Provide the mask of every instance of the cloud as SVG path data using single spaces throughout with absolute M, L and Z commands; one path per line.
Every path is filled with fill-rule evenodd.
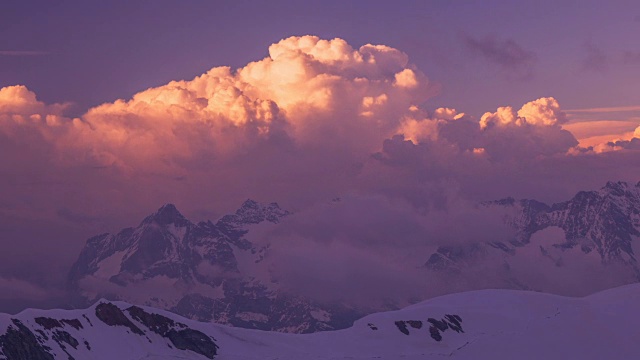
M 560 106 L 557 100 L 552 97 L 548 97 L 546 98 L 542 98 L 526 103 L 518 112 L 518 117 L 529 124 L 538 125 L 559 125 L 566 122 L 567 118 L 564 112 L 560 110 Z
M 408 107 L 431 96 L 428 80 L 421 72 L 409 68 L 407 55 L 395 49 L 380 45 L 365 45 L 355 50 L 342 39 L 324 40 L 310 36 L 287 38 L 269 47 L 269 57 L 233 71 L 225 67 L 214 68 L 190 81 L 177 81 L 138 93 L 130 101 L 120 100 L 90 109 L 83 118 L 86 124 L 81 137 L 94 146 L 94 152 L 111 163 L 115 161 L 125 164 L 132 162 L 137 166 L 151 158 L 179 155 L 192 158 L 200 151 L 210 152 L 202 156 L 229 156 L 278 137 L 289 140 L 300 146 L 323 146 L 329 142 L 357 148 L 353 151 L 369 151 L 397 126 L 397 120 Z M 359 137 L 359 142 L 347 142 L 355 134 Z M 170 149 L 160 144 L 173 143 Z
M 608 68 L 608 58 L 604 51 L 599 47 L 594 44 L 592 40 L 591 40 L 583 44 L 585 52 L 585 56 L 582 63 L 583 70 L 597 72 L 605 72 Z
M 535 53 L 524 49 L 512 39 L 500 40 L 492 37 L 488 37 L 481 39 L 473 37 L 469 35 L 465 35 L 463 41 L 467 48 L 489 62 L 500 67 L 508 76 L 520 79 L 525 79 L 533 76 L 533 69 L 537 58 Z
M 120 100 L 94 107 L 78 118 L 65 117 L 66 104 L 45 104 L 25 86 L 11 86 L 0 89 L 0 149 L 4 155 L 0 160 L 0 186 L 6 190 L 0 202 L 15 222 L 27 224 L 34 221 L 59 224 L 48 236 L 59 243 L 64 256 L 54 257 L 55 266 L 64 268 L 63 262 L 72 261 L 87 236 L 97 231 L 114 231 L 165 202 L 174 202 L 192 213 L 220 213 L 231 210 L 242 199 L 249 197 L 289 202 L 292 206 L 340 194 L 350 187 L 362 164 L 384 139 L 394 134 L 408 108 L 432 96 L 433 91 L 425 75 L 409 63 L 407 55 L 396 49 L 381 45 L 365 45 L 355 49 L 341 39 L 325 40 L 310 36 L 287 38 L 269 47 L 269 56 L 235 70 L 225 67 L 214 68 L 191 80 L 177 81 L 139 92 L 130 99 Z M 31 233 L 14 229 L 1 238 L 18 248 Z M 45 248 L 34 247 L 33 260 L 46 256 Z M 38 263 L 24 264 L 36 268 Z
M 606 143 L 622 140 L 630 140 L 633 136 L 633 131 L 640 123 L 640 117 L 636 116 L 640 113 L 640 106 L 628 106 L 606 107 L 565 110 L 570 120 L 562 126 L 573 133 L 580 142 L 580 146 L 587 148 L 590 147 L 611 149 Z
M 629 64 L 631 65 L 640 63 L 640 52 L 629 51 L 625 51 L 623 54 L 623 61 L 625 64 Z
M 0 300 L 6 300 L 10 299 L 15 300 L 41 300 L 50 295 L 45 290 L 31 283 L 19 279 L 0 277 Z
M 601 120 L 596 120 L 592 121 L 583 121 L 573 122 L 563 125 L 563 128 L 571 132 L 578 139 L 580 146 L 584 147 L 595 146 L 619 140 L 628 140 L 633 137 L 633 133 L 640 121 Z
M 251 237 L 251 241 L 264 241 L 271 244 L 269 252 L 265 258 L 279 284 L 292 291 L 318 300 L 363 305 L 375 308 L 394 302 L 398 305 L 406 305 L 407 299 L 420 299 L 445 292 L 442 286 L 436 287 L 436 276 L 431 279 L 425 277 L 421 267 L 429 256 L 440 245 L 466 245 L 479 242 L 513 237 L 513 230 L 507 227 L 497 215 L 452 196 L 443 208 L 425 213 L 416 210 L 410 202 L 378 195 L 369 196 L 349 195 L 332 202 L 321 203 L 291 215 L 265 233 Z M 463 223 L 464 227 L 453 225 Z
M 45 287 L 32 282 L 14 277 L 4 276 L 0 276 L 0 307 L 4 313 L 16 313 L 30 307 L 42 308 L 59 307 L 63 305 L 65 292 L 57 288 L 53 288 L 49 286 Z
M 15 50 L 0 50 L 0 56 L 14 56 L 18 57 L 23 56 L 41 56 L 50 54 L 49 52 L 43 51 L 35 51 Z
M 625 134 L 624 138 L 617 138 L 613 140 L 606 143 L 602 143 L 593 147 L 594 151 L 601 152 L 606 152 L 620 150 L 640 150 L 640 125 L 634 131 L 629 133 Z
M 18 85 L 14 86 L 8 86 L 0 89 L 0 113 L 4 116 L 13 116 L 15 121 L 28 121 L 24 116 L 34 116 L 38 115 L 42 117 L 47 115 L 52 116 L 59 116 L 67 105 L 62 104 L 46 105 L 36 99 L 36 94 L 30 91 L 25 86 Z M 48 122 L 51 126 L 52 121 Z M 35 120 L 42 120 L 40 119 L 32 119 Z
M 417 266 L 425 261 L 429 248 L 448 243 L 472 243 L 504 231 L 474 208 L 476 202 L 511 196 L 563 201 L 578 190 L 595 188 L 612 179 L 630 180 L 638 175 L 637 151 L 617 144 L 605 153 L 579 147 L 558 100 L 547 96 L 517 107 L 507 104 L 477 119 L 452 108 L 425 109 L 423 105 L 437 90 L 401 50 L 382 45 L 366 44 L 356 48 L 341 39 L 325 40 L 312 36 L 286 38 L 270 46 L 268 56 L 236 69 L 216 67 L 193 79 L 174 81 L 91 109 L 77 118 L 67 117 L 65 104 L 45 104 L 23 85 L 0 88 L 0 153 L 0 188 L 0 245 L 13 251 L 0 254 L 2 273 L 19 269 L 19 279 L 37 279 L 47 283 L 60 282 L 88 236 L 133 225 L 159 205 L 171 201 L 196 221 L 227 214 L 246 198 L 278 202 L 297 213 L 269 238 L 281 245 L 273 249 L 275 259 L 281 259 L 280 276 L 290 287 L 318 295 L 329 288 L 329 282 L 316 289 L 304 285 L 304 271 L 286 277 L 292 268 L 306 265 L 308 276 L 322 282 L 322 271 L 350 300 L 377 294 L 380 289 L 414 296 L 425 292 L 410 287 Z M 534 57 L 511 41 L 470 40 L 482 56 L 490 58 L 507 72 L 530 72 Z M 362 278 L 362 288 L 352 288 L 344 279 Z M 345 198 L 340 204 L 326 204 L 326 199 Z M 403 263 L 403 256 L 415 256 Z
M 640 106 L 621 106 L 619 107 L 605 107 L 595 108 L 575 109 L 565 110 L 565 112 L 570 113 L 606 113 L 625 112 L 640 111 Z
M 511 124 L 518 126 L 529 125 L 547 125 L 551 126 L 561 124 L 567 121 L 565 113 L 560 110 L 560 107 L 556 99 L 551 97 L 547 98 L 541 98 L 525 104 L 516 114 L 511 107 L 501 107 L 494 113 L 487 112 L 481 118 L 480 125 L 483 129 L 494 125 L 501 126 L 505 126 Z

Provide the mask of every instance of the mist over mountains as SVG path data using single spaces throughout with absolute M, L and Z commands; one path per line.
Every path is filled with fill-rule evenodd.
M 72 104 L 45 102 L 29 84 L 10 84 L 0 89 L 0 187 L 4 190 L 0 202 L 0 245 L 8 250 L 0 253 L 0 307 L 14 312 L 24 306 L 62 306 L 66 274 L 89 236 L 133 226 L 163 203 L 174 203 L 194 224 L 233 213 L 247 197 L 262 202 L 276 201 L 293 215 L 277 227 L 262 226 L 248 232 L 249 241 L 261 245 L 289 241 L 289 245 L 273 246 L 270 257 L 282 259 L 271 270 L 282 286 L 293 288 L 306 297 L 329 301 L 339 295 L 345 302 L 358 303 L 376 298 L 370 306 L 381 307 L 381 290 L 403 299 L 421 299 L 426 290 L 413 284 L 424 277 L 416 272 L 440 247 L 493 242 L 508 242 L 514 230 L 492 215 L 505 209 L 477 209 L 477 203 L 509 197 L 531 199 L 549 204 L 565 201 L 583 189 L 596 189 L 612 179 L 636 183 L 640 165 L 636 144 L 639 135 L 630 120 L 601 142 L 585 144 L 578 135 L 593 124 L 564 109 L 563 100 L 541 91 L 513 100 L 488 104 L 484 113 L 472 113 L 436 101 L 441 85 L 402 49 L 380 44 L 355 44 L 343 39 L 307 35 L 282 38 L 263 48 L 265 53 L 236 67 L 214 66 L 184 80 L 164 81 L 125 97 L 71 112 Z M 424 285 L 430 289 L 451 285 L 445 283 Z M 334 295 L 317 289 L 335 288 Z M 310 285 L 309 278 L 322 286 Z
M 164 205 L 134 228 L 126 228 L 115 234 L 103 234 L 89 239 L 69 274 L 68 285 L 78 305 L 91 304 L 101 297 L 165 309 L 196 320 L 256 329 L 303 333 L 346 328 L 363 315 L 374 312 L 397 309 L 428 298 L 453 292 L 490 288 L 531 290 L 573 296 L 582 296 L 613 287 L 639 281 L 640 271 L 636 256 L 640 230 L 640 184 L 609 182 L 599 190 L 578 192 L 571 200 L 550 205 L 534 200 L 516 200 L 512 198 L 482 203 L 460 215 L 458 224 L 442 223 L 432 214 L 411 218 L 402 206 L 375 199 L 335 199 L 307 212 L 292 213 L 273 203 L 263 204 L 247 199 L 236 212 L 215 221 L 192 223 L 171 204 Z M 362 219 L 362 212 L 353 210 L 368 205 L 370 218 Z
M 554 1 L 465 1 L 369 2 L 272 0 L 268 2 L 82 1 L 23 0 L 4 4 L 0 13 L 0 360 L 160 359 L 277 360 L 484 358 L 635 358 L 639 353 L 635 328 L 640 272 L 640 91 L 640 48 L 635 35 L 640 31 L 640 2 Z

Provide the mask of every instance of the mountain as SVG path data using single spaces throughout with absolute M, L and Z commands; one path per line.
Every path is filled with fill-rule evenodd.
M 166 359 L 170 358 L 193 359 L 213 359 L 216 355 L 219 347 L 214 338 L 185 324 L 185 320 L 175 315 L 166 316 L 124 303 L 112 303 L 102 299 L 89 309 L 83 310 L 40 310 L 28 309 L 15 316 L 0 314 L 0 358 L 10 360 L 97 359 Z
M 104 234 L 89 239 L 69 274 L 69 287 L 78 300 L 77 306 L 86 306 L 101 298 L 116 300 L 168 310 L 191 319 L 253 329 L 298 333 L 307 333 L 348 328 L 357 319 L 369 313 L 396 309 L 400 306 L 447 293 L 490 288 L 533 290 L 568 296 L 582 296 L 605 289 L 640 281 L 640 267 L 637 258 L 640 230 L 640 184 L 632 185 L 621 182 L 611 182 L 597 191 L 581 191 L 568 201 L 549 205 L 535 200 L 510 198 L 479 204 L 481 212 L 498 217 L 510 230 L 488 241 L 442 246 L 433 251 L 425 240 L 424 257 L 416 255 L 415 274 L 408 275 L 416 281 L 411 297 L 379 288 L 376 294 L 388 302 L 373 306 L 374 301 L 349 304 L 316 300 L 293 294 L 282 286 L 273 272 L 273 246 L 252 235 L 275 229 L 290 213 L 274 203 L 262 204 L 248 199 L 236 212 L 215 221 L 192 223 L 171 204 L 167 204 L 141 222 L 137 227 L 124 229 L 115 234 Z
M 170 310 L 191 319 L 255 329 L 303 333 L 348 327 L 363 314 L 338 304 L 317 304 L 310 300 L 281 291 L 276 281 L 269 276 L 268 265 L 261 263 L 269 246 L 256 246 L 245 237 L 250 230 L 263 225 L 276 224 L 290 213 L 274 203 L 262 204 L 248 199 L 234 214 L 224 216 L 215 223 L 210 221 L 194 224 L 184 217 L 173 204 L 167 204 L 143 220 L 138 227 L 124 229 L 116 234 L 103 234 L 89 239 L 69 274 L 69 287 L 78 298 L 89 303 L 103 297 Z
M 512 287 L 533 288 L 538 290 L 551 291 L 542 284 L 530 285 L 511 271 L 522 261 L 529 261 L 535 257 L 539 272 L 544 273 L 546 268 L 565 269 L 580 262 L 586 267 L 602 269 L 603 274 L 609 272 L 614 282 L 612 286 L 631 282 L 640 281 L 640 267 L 637 256 L 640 228 L 640 183 L 633 185 L 623 182 L 608 182 L 604 187 L 596 191 L 580 191 L 570 200 L 550 205 L 531 199 L 518 200 L 511 198 L 486 202 L 481 205 L 489 211 L 501 211 L 504 222 L 515 231 L 511 239 L 460 246 L 442 246 L 424 264 L 430 270 L 436 271 L 461 272 L 470 264 L 490 260 L 501 265 L 507 282 L 511 282 Z
M 287 334 L 229 327 L 217 324 L 196 322 L 162 310 L 103 300 L 84 310 L 26 310 L 16 315 L 0 314 L 0 359 L 15 360 L 92 359 L 149 360 L 170 359 L 265 360 L 334 359 L 399 359 L 416 360 L 449 358 L 454 360 L 533 359 L 634 359 L 640 355 L 637 320 L 640 316 L 640 284 L 633 284 L 581 298 L 571 298 L 533 292 L 506 290 L 486 290 L 454 294 L 432 299 L 400 310 L 373 314 L 359 320 L 348 329 L 310 334 Z

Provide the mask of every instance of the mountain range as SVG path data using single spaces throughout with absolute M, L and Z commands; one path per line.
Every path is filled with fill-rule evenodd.
M 265 222 L 275 224 L 290 213 L 274 203 L 264 205 L 248 199 L 234 214 L 224 216 L 215 223 L 208 221 L 195 224 L 186 219 L 172 204 L 165 205 L 142 221 L 138 227 L 124 229 L 116 234 L 103 234 L 89 239 L 69 274 L 69 287 L 78 296 L 90 301 L 103 297 L 167 309 L 192 319 L 263 330 L 303 333 L 344 328 L 363 314 L 354 309 L 335 304 L 316 304 L 312 301 L 280 291 L 275 280 L 263 276 L 269 272 L 260 264 L 268 249 L 256 246 L 244 237 L 255 226 Z
M 509 198 L 481 203 L 482 208 L 499 213 L 504 223 L 513 230 L 514 234 L 510 239 L 458 246 L 443 246 L 433 253 L 425 263 L 425 267 L 435 272 L 461 272 L 477 263 L 499 265 L 496 269 L 502 272 L 504 281 L 499 287 L 527 289 L 571 295 L 581 295 L 640 280 L 640 268 L 637 257 L 640 232 L 640 183 L 633 185 L 623 182 L 608 182 L 603 188 L 593 191 L 580 191 L 570 200 L 550 205 L 534 200 Z M 544 278 L 537 279 L 517 271 L 523 262 L 534 263 L 526 269 L 535 269 L 538 275 L 542 274 Z M 566 275 L 566 281 L 583 282 L 580 293 L 571 293 L 572 286 L 559 280 Z M 590 274 L 598 278 L 586 278 Z
M 218 220 L 192 223 L 171 204 L 166 204 L 134 228 L 126 228 L 115 234 L 103 234 L 89 239 L 69 274 L 69 287 L 81 306 L 86 306 L 102 298 L 168 310 L 190 319 L 252 329 L 298 333 L 307 333 L 348 328 L 357 319 L 369 313 L 399 308 L 398 304 L 414 303 L 417 299 L 406 299 L 384 307 L 321 301 L 293 293 L 282 287 L 269 268 L 270 244 L 252 242 L 249 235 L 267 226 L 276 227 L 292 214 L 275 203 L 263 204 L 248 199 L 237 211 Z M 636 257 L 640 227 L 640 183 L 633 185 L 621 182 L 609 182 L 600 190 L 579 192 L 570 200 L 550 205 L 534 200 L 508 198 L 479 204 L 478 209 L 496 214 L 512 230 L 510 238 L 497 238 L 493 241 L 441 246 L 415 268 L 419 277 L 444 279 L 448 286 L 429 289 L 424 298 L 455 292 L 487 288 L 533 290 L 572 296 L 583 296 L 593 292 L 638 281 L 640 270 Z
M 238 360 L 361 359 L 472 359 L 476 360 L 503 359 L 635 359 L 640 352 L 639 331 L 635 320 L 640 316 L 640 284 L 633 284 L 581 298 L 570 298 L 527 291 L 501 290 L 485 290 L 454 294 L 428 300 L 400 310 L 369 315 L 357 321 L 348 329 L 307 334 L 289 334 L 237 328 L 217 324 L 197 322 L 166 311 L 101 299 L 85 310 L 26 310 L 16 315 L 0 314 L 0 360 L 85 360 L 119 359 L 124 360 L 197 359 Z

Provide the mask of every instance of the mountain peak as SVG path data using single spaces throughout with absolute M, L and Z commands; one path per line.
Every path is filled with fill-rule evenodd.
M 604 186 L 607 188 L 616 188 L 614 189 L 623 188 L 629 187 L 628 186 L 627 182 L 621 181 L 613 182 L 615 181 L 608 181 L 606 185 Z
M 181 225 L 189 221 L 178 211 L 175 205 L 171 203 L 167 203 L 159 208 L 155 213 L 147 217 L 142 223 L 147 223 L 154 222 L 158 224 L 163 225 L 176 224 Z
M 241 206 L 241 209 L 256 209 L 260 207 L 260 204 L 257 202 L 251 199 L 246 199 Z
M 221 218 L 218 222 L 218 224 L 228 224 L 236 227 L 240 227 L 251 224 L 256 224 L 264 221 L 268 221 L 274 223 L 278 223 L 281 218 L 290 214 L 288 211 L 284 210 L 275 202 L 269 203 L 260 203 L 251 199 L 247 199 L 235 213 L 231 215 L 227 215 Z
M 628 185 L 626 182 L 622 181 L 618 181 L 616 182 L 612 181 L 608 181 L 604 188 L 602 189 L 607 191 L 613 195 L 620 196 L 624 195 L 626 193 L 624 192 L 628 190 Z

